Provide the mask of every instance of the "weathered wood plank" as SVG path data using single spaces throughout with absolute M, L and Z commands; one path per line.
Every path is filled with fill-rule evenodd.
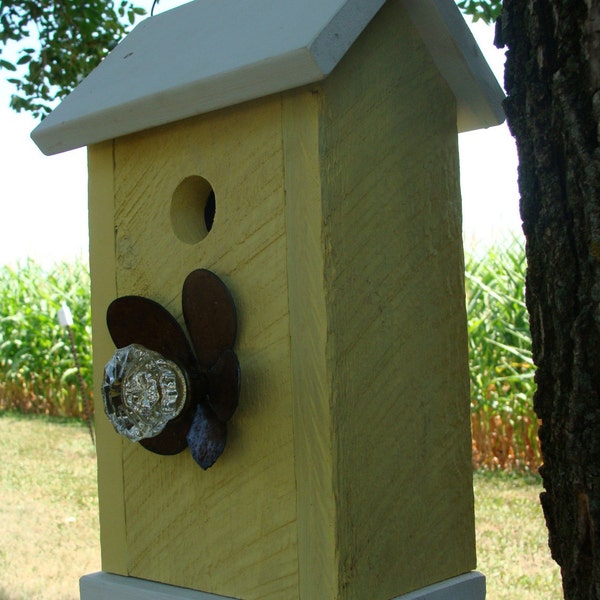
M 181 286 L 187 273 L 199 266 L 213 270 L 230 286 L 240 316 L 236 350 L 242 366 L 242 392 L 239 407 L 230 424 L 226 452 L 208 472 L 201 472 L 186 451 L 175 457 L 154 456 L 137 445 L 126 444 L 124 455 L 124 490 L 127 524 L 128 570 L 135 576 L 246 598 L 297 598 L 296 549 L 296 511 L 290 382 L 289 328 L 280 103 L 277 97 L 202 118 L 197 118 L 116 141 L 116 167 L 117 285 L 119 295 L 134 293 L 148 296 L 164 304 L 180 319 Z M 172 230 L 169 211 L 172 192 L 186 176 L 201 175 L 212 185 L 216 199 L 215 224 L 205 239 L 195 244 L 183 243 Z
M 123 491 L 122 442 L 104 415 L 103 402 L 100 392 L 104 366 L 114 352 L 114 348 L 106 327 L 105 310 L 116 295 L 116 270 L 114 220 L 114 202 L 113 141 L 88 147 L 88 165 L 89 173 L 88 188 L 90 235 L 90 256 L 94 383 L 96 440 L 98 449 L 98 484 L 101 533 L 101 548 L 103 569 L 120 574 L 127 574 L 125 509 Z
M 327 360 L 331 376 L 334 483 L 336 503 L 336 550 L 339 556 L 339 594 L 344 599 L 388 598 L 475 568 L 475 554 L 469 437 L 469 410 L 458 155 L 454 97 L 432 61 L 399 2 L 388 2 L 322 87 L 324 102 L 320 127 L 323 239 L 325 254 L 325 294 L 327 309 Z
M 333 492 L 332 448 L 334 443 L 330 409 L 330 375 L 327 371 L 326 350 L 327 329 L 324 278 L 324 256 L 322 242 L 322 206 L 319 155 L 319 121 L 322 99 L 320 86 L 283 96 L 283 117 L 285 164 L 286 218 L 290 312 L 291 361 L 294 426 L 295 468 L 297 485 L 298 527 L 298 565 L 300 598 L 337 598 L 337 558 L 335 545 L 336 501 Z

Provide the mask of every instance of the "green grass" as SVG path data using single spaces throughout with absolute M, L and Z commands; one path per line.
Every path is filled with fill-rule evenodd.
M 97 516 L 96 466 L 95 455 L 85 426 L 78 421 L 0 413 L 0 499 L 0 600 L 68 600 L 78 598 L 77 583 L 81 575 L 100 570 L 99 530 Z M 478 567 L 487 577 L 488 600 L 557 600 L 562 598 L 558 568 L 550 557 L 546 542 L 547 536 L 538 499 L 541 483 L 535 476 L 509 475 L 502 472 L 476 472 L 474 480 L 477 537 Z
M 491 472 L 478 472 L 474 473 L 474 483 L 477 541 L 478 569 L 487 576 L 487 600 L 557 600 L 563 598 L 559 566 L 551 558 L 547 542 L 547 532 L 538 496 L 542 490 L 540 477 L 530 475 L 512 475 L 501 471 Z
M 85 573 L 100 570 L 98 511 L 95 452 L 85 425 L 78 421 L 0 412 L 0 533 L 0 600 L 68 600 L 78 598 L 78 578 Z

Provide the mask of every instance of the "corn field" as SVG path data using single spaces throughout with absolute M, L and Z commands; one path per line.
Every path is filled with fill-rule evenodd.
M 58 264 L 47 270 L 32 261 L 27 261 L 16 268 L 5 266 L 0 268 L 0 409 L 47 415 L 82 417 L 84 413 L 84 401 L 90 401 L 92 395 L 91 372 L 91 336 L 90 285 L 88 267 L 81 262 Z M 72 332 L 80 363 L 86 398 L 82 398 L 74 358 L 71 350 L 68 332 L 58 324 L 57 314 L 63 302 L 67 303 L 73 315 Z
M 516 241 L 509 245 L 495 246 L 482 253 L 468 255 L 466 261 L 466 297 L 468 318 L 473 464 L 475 468 L 536 471 L 541 461 L 537 437 L 538 422 L 532 408 L 534 386 L 528 320 L 524 299 L 525 255 L 522 245 Z M 76 417 L 84 417 L 84 401 L 78 388 L 77 374 L 67 332 L 59 326 L 56 314 L 64 300 L 74 315 L 73 333 L 85 386 L 85 400 L 92 404 L 90 285 L 88 267 L 81 262 L 58 264 L 47 271 L 30 260 L 15 269 L 5 266 L 0 269 L 0 410 L 13 410 L 29 413 Z
M 466 296 L 468 321 L 473 463 L 476 468 L 535 471 L 541 463 L 539 444 L 537 436 L 538 422 L 532 406 L 532 399 L 535 388 L 528 315 L 525 304 L 525 282 L 526 262 L 524 249 L 521 243 L 515 240 L 511 244 L 491 247 L 481 256 L 473 254 L 466 258 Z

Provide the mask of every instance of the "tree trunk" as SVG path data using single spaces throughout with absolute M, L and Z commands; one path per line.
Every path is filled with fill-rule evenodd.
M 561 568 L 565 599 L 600 599 L 600 154 L 599 143 L 600 87 L 600 0 L 505 0 L 503 13 L 497 29 L 498 44 L 508 46 L 505 81 L 508 96 L 505 106 L 510 128 L 517 141 L 522 215 L 528 261 L 527 290 L 537 387 L 533 405 L 542 423 L 539 433 L 544 461 L 541 471 L 544 488 L 541 500 L 548 528 L 551 553 Z

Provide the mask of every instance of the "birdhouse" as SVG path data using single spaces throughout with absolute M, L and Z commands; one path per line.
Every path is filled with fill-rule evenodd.
M 90 246 L 102 572 L 81 578 L 82 598 L 233 598 L 249 600 L 384 600 L 396 598 L 485 598 L 485 580 L 476 568 L 471 461 L 468 372 L 457 132 L 501 123 L 501 92 L 452 0 L 198 0 L 143 21 L 31 134 L 48 155 L 88 145 Z M 139 443 L 118 434 L 106 415 L 102 395 L 104 371 L 122 341 L 152 345 L 160 331 L 161 343 L 187 347 L 188 369 L 232 391 L 237 409 L 218 419 L 211 391 L 194 392 L 194 402 L 224 426 L 217 459 L 199 469 L 188 434 L 189 422 L 172 452 L 155 451 L 153 435 Z M 213 333 L 212 322 L 232 317 L 228 334 Z M 230 367 L 216 368 L 224 352 L 232 353 Z M 204 360 L 198 355 L 222 343 L 223 348 Z M 134 333 L 120 337 L 118 331 L 132 323 Z M 110 316 L 115 300 L 121 311 L 117 319 Z

